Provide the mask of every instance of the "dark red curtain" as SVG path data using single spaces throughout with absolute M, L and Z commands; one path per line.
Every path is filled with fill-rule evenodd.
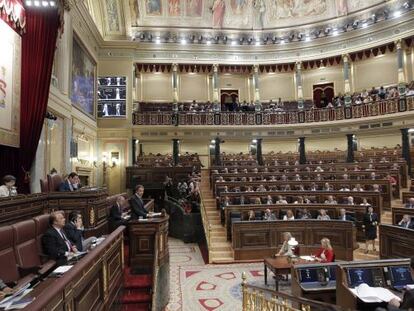
M 42 129 L 43 121 L 46 113 L 48 101 L 51 76 L 56 43 L 60 24 L 58 9 L 33 9 L 29 7 L 26 10 L 27 24 L 26 32 L 23 36 L 22 41 L 22 63 L 21 86 L 21 103 L 19 169 L 18 179 L 20 182 L 24 181 L 24 188 L 19 187 L 19 192 L 29 193 L 29 184 L 24 172 L 29 172 L 33 163 Z

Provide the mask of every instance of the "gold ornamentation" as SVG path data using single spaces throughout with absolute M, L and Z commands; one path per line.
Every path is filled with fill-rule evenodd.
M 103 283 L 104 299 L 106 299 L 108 291 L 108 282 L 107 267 L 107 263 L 105 260 L 103 263 L 102 274 L 103 272 Z
M 94 225 L 96 220 L 95 217 L 95 212 L 94 208 L 91 208 L 89 213 L 90 225 Z

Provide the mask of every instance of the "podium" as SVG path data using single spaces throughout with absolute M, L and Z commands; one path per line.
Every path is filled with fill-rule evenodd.
M 129 239 L 129 265 L 133 274 L 152 274 L 153 284 L 153 295 L 152 302 L 156 310 L 161 309 L 167 305 L 169 300 L 169 261 L 168 238 L 168 228 L 169 216 L 167 216 L 130 221 L 128 225 Z

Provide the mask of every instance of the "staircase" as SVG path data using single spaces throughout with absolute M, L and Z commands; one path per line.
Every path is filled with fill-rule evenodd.
M 120 300 L 121 306 L 121 311 L 146 311 L 151 310 L 151 306 L 152 298 L 151 294 L 152 288 L 152 274 L 132 274 L 129 266 L 127 266 L 127 261 L 124 270 L 124 290 Z M 129 248 L 126 244 L 124 250 L 125 254 L 125 258 L 128 258 L 128 254 Z
M 210 186 L 210 181 L 209 170 L 202 170 L 201 175 L 201 185 L 200 187 L 203 204 L 206 212 L 208 222 L 203 224 L 205 226 L 209 226 L 210 233 L 209 250 L 209 263 L 229 263 L 234 261 L 233 257 L 233 253 L 230 242 L 226 238 L 226 234 L 224 226 L 221 225 L 220 218 L 220 213 L 216 206 L 216 200 L 212 193 Z

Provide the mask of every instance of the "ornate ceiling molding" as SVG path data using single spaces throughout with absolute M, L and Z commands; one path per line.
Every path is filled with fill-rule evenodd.
M 325 38 L 309 42 L 297 42 L 284 45 L 242 46 L 233 47 L 229 46 L 210 46 L 170 44 L 161 45 L 153 44 L 141 44 L 134 42 L 106 41 L 102 44 L 99 55 L 100 59 L 125 58 L 142 63 L 162 63 L 170 62 L 199 64 L 200 63 L 241 64 L 271 64 L 284 63 L 325 58 L 376 47 L 400 39 L 414 35 L 414 14 L 409 14 L 398 19 L 390 20 L 367 29 L 363 29 L 336 37 Z

